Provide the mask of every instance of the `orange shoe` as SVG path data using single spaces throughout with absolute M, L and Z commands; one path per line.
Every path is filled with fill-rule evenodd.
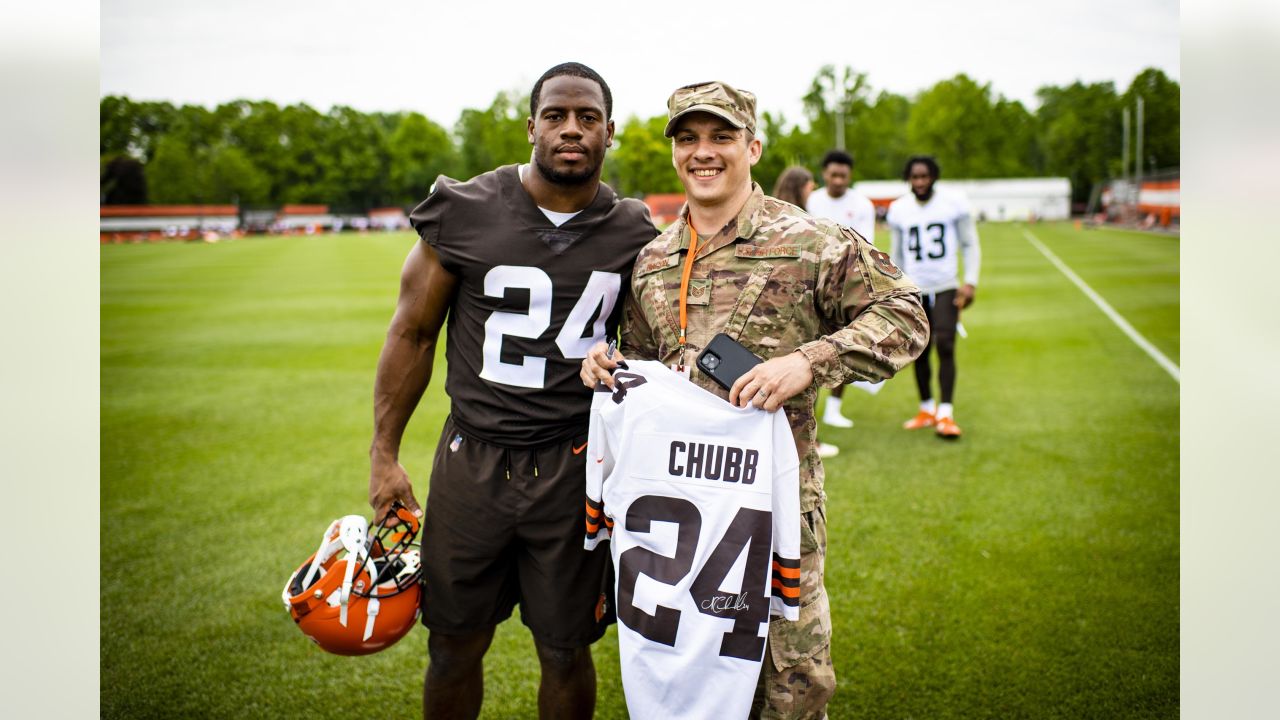
M 945 439 L 952 440 L 959 439 L 962 432 L 952 417 L 941 417 L 936 420 L 935 431 L 938 436 Z
M 920 410 L 914 417 L 903 424 L 904 429 L 912 430 L 935 426 L 936 418 L 934 414 L 924 410 Z

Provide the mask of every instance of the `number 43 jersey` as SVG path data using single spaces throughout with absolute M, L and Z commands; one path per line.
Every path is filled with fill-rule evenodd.
M 980 247 L 974 221 L 967 200 L 962 196 L 945 189 L 936 188 L 929 201 L 921 203 L 910 193 L 892 202 L 885 218 L 892 235 L 891 259 L 925 294 L 936 293 L 957 288 L 958 260 L 963 257 L 965 283 L 977 285 L 980 268 Z
M 748 715 L 761 668 L 770 614 L 798 620 L 800 574 L 798 457 L 785 414 L 737 408 L 691 383 L 656 361 L 628 361 L 628 367 L 614 373 L 615 389 L 600 386 L 593 397 L 588 443 L 586 548 L 591 549 L 608 537 L 616 573 L 616 598 L 622 680 L 631 718 L 742 718 Z

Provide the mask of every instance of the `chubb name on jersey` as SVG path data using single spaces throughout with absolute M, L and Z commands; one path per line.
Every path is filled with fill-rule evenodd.
M 677 440 L 670 443 L 668 472 L 673 476 L 728 482 L 739 482 L 745 486 L 755 482 L 759 455 L 758 450 Z
M 614 373 L 614 388 L 600 387 L 594 395 L 588 445 L 595 458 L 586 471 L 586 517 L 584 547 L 592 549 L 607 537 L 614 564 L 620 664 L 629 717 L 667 720 L 748 717 L 761 670 L 771 614 L 799 621 L 800 569 L 799 457 L 785 413 L 737 408 L 693 384 L 657 361 L 631 361 L 629 371 Z

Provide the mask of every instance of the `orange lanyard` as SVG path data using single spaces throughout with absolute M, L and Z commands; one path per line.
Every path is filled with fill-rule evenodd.
M 679 341 L 681 360 L 682 364 L 684 351 L 686 344 L 687 314 L 687 298 L 691 272 L 698 249 L 698 235 L 690 222 L 688 225 L 691 237 L 684 267 L 682 272 L 679 302 L 679 322 L 680 326 Z

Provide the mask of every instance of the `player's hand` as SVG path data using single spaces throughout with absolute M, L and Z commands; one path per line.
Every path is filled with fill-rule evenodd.
M 422 511 L 414 495 L 407 472 L 397 460 L 376 451 L 371 454 L 371 471 L 369 485 L 369 504 L 375 510 L 374 519 L 375 523 L 392 515 L 392 504 L 398 500 L 418 518 L 422 518 Z
M 607 357 L 608 347 L 605 342 L 597 342 L 588 352 L 582 363 L 580 378 L 586 387 L 594 389 L 599 381 L 611 388 L 615 385 L 611 371 L 626 360 L 621 353 L 615 350 L 612 357 Z
M 976 287 L 971 284 L 965 284 L 957 290 L 954 301 L 954 305 L 961 310 L 968 307 L 973 303 L 976 292 Z
M 777 411 L 786 401 L 805 390 L 813 381 L 813 372 L 807 357 L 798 351 L 781 357 L 774 358 L 757 365 L 738 379 L 730 389 L 729 402 L 735 406 L 745 408 L 749 403 L 769 412 Z

